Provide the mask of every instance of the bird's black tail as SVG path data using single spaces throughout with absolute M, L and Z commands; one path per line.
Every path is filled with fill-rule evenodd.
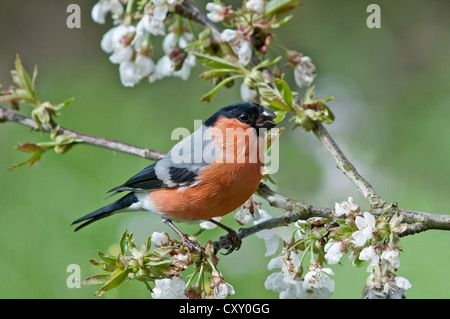
M 86 215 L 74 221 L 72 225 L 85 221 L 84 223 L 75 228 L 75 232 L 76 231 L 96 221 L 111 215 L 131 206 L 134 203 L 138 201 L 137 197 L 132 193 L 130 193 L 116 201 L 89 214 Z

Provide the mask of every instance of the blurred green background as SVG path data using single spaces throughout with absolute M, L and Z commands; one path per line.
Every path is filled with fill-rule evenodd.
M 327 127 L 348 157 L 386 201 L 397 201 L 402 208 L 437 213 L 450 213 L 450 132 L 448 123 L 450 115 L 450 3 L 446 0 L 365 1 L 302 0 L 303 6 L 295 10 L 293 20 L 277 32 L 277 42 L 312 57 L 318 71 L 316 79 L 318 97 L 336 96 L 329 105 L 336 115 L 336 122 Z M 14 123 L 1 123 L 0 128 L 0 298 L 92 298 L 98 286 L 83 286 L 80 290 L 66 287 L 67 265 L 79 264 L 82 279 L 99 271 L 87 262 L 96 256 L 97 249 L 105 252 L 118 241 L 125 228 L 134 233 L 138 244 L 154 231 L 171 231 L 152 213 L 123 214 L 108 218 L 75 234 L 70 224 L 73 220 L 103 205 L 104 192 L 120 183 L 150 163 L 143 159 L 90 146 L 78 146 L 63 156 L 49 151 L 35 167 L 21 167 L 11 171 L 6 167 L 25 159 L 27 155 L 13 149 L 18 143 L 44 141 L 46 136 Z M 193 128 L 193 119 L 205 119 L 220 107 L 240 100 L 239 85 L 219 92 L 210 105 L 199 103 L 199 97 L 211 88 L 211 84 L 195 79 L 202 67 L 196 68 L 189 81 L 171 78 L 151 84 L 144 81 L 132 89 L 120 85 L 117 65 L 111 64 L 99 45 L 101 37 L 112 26 L 94 24 L 89 15 L 95 1 L 77 1 L 23 0 L 0 2 L 0 82 L 6 87 L 11 83 L 9 73 L 18 52 L 29 72 L 35 63 L 39 66 L 38 87 L 41 99 L 59 103 L 71 97 L 76 99 L 57 120 L 59 124 L 79 131 L 165 152 L 175 143 L 169 136 L 175 127 Z M 287 130 L 281 139 L 279 172 L 273 176 L 278 192 L 309 203 L 331 207 L 350 196 L 365 209 L 365 202 L 352 185 L 336 168 L 330 156 L 309 132 Z M 408 298 L 449 298 L 450 233 L 442 231 L 429 231 L 402 239 L 404 251 L 398 275 L 406 277 L 414 287 L 406 293 Z M 219 269 L 235 289 L 237 298 L 277 298 L 278 294 L 264 290 L 264 280 L 269 274 L 263 241 L 253 236 L 244 241 L 242 248 L 231 255 L 220 257 Z M 352 267 L 345 256 L 343 264 L 333 266 L 336 287 L 333 298 L 359 298 L 367 276 L 366 270 Z M 142 283 L 124 284 L 100 298 L 149 298 L 148 292 Z M 368 29 L 366 8 L 371 2 L 381 5 L 382 29 Z M 66 8 L 72 2 L 81 6 L 81 29 L 68 29 Z M 218 238 L 220 229 L 202 233 L 199 241 Z M 198 227 L 179 224 L 182 230 L 193 233 Z M 225 222 L 236 229 L 238 225 L 227 215 Z M 281 210 L 267 208 L 272 215 L 282 214 Z

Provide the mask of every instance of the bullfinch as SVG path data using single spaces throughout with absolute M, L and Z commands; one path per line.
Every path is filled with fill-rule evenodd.
M 123 192 L 129 192 L 116 201 L 76 220 L 71 225 L 83 222 L 75 231 L 103 218 L 119 212 L 138 211 L 142 210 L 154 212 L 161 216 L 164 222 L 174 230 L 186 246 L 201 252 L 201 248 L 196 242 L 191 240 L 174 225 L 172 221 L 194 222 L 208 220 L 226 230 L 232 243 L 229 252 L 240 247 L 241 242 L 235 231 L 211 218 L 223 216 L 235 210 L 245 203 L 257 189 L 261 180 L 264 163 L 264 133 L 274 127 L 276 115 L 268 109 L 256 103 L 241 102 L 229 105 L 220 109 L 204 122 L 199 129 L 179 142 L 160 160 L 145 168 L 121 185 L 111 189 L 112 195 Z

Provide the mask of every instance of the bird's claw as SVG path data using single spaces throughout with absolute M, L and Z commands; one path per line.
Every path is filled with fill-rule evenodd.
M 182 244 L 187 247 L 189 248 L 189 252 L 191 252 L 194 248 L 199 254 L 201 259 L 203 255 L 203 251 L 201 246 L 195 241 L 191 240 L 186 236 L 186 237 L 182 238 Z
M 220 254 L 227 255 L 231 253 L 235 250 L 239 250 L 240 246 L 241 248 L 242 241 L 239 237 L 236 231 L 232 230 L 230 230 L 226 236 L 225 234 L 225 238 L 228 238 L 231 242 L 231 246 L 227 251 L 226 253 L 222 253 Z

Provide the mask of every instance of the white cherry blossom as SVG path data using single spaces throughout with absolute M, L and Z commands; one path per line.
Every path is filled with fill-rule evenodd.
M 359 259 L 362 260 L 369 262 L 371 266 L 378 266 L 380 261 L 380 257 L 373 245 L 372 245 L 365 248 L 360 252 Z
M 354 240 L 352 242 L 355 246 L 360 247 L 364 245 L 366 241 L 372 239 L 376 232 L 375 224 L 376 222 L 374 216 L 368 212 L 364 212 L 363 217 L 359 216 L 356 217 L 355 222 L 359 230 L 354 232 L 352 236 Z
M 227 297 L 235 294 L 235 291 L 232 285 L 228 283 L 224 282 L 222 282 L 217 285 L 217 286 L 213 288 L 213 295 L 214 299 L 223 299 L 227 298 Z
M 324 268 L 313 266 L 311 270 L 305 275 L 304 279 L 303 288 L 305 293 L 304 298 L 309 299 L 326 299 L 330 297 L 334 293 L 335 285 L 334 281 L 328 275 L 334 275 L 334 272 L 329 268 Z
M 93 21 L 99 24 L 105 24 L 106 15 L 111 12 L 113 19 L 117 19 L 123 14 L 124 10 L 122 3 L 118 0 L 101 0 L 96 3 L 93 7 L 91 11 L 91 16 Z
M 167 233 L 163 232 L 153 232 L 151 236 L 151 242 L 155 247 L 159 247 L 168 246 L 170 243 L 170 239 Z
M 252 47 L 249 41 L 243 41 L 239 48 L 238 54 L 239 62 L 244 65 L 246 65 L 250 62 L 252 55 Z
M 225 16 L 226 8 L 220 4 L 212 2 L 208 2 L 206 6 L 206 10 L 209 11 L 206 15 L 207 15 L 208 19 L 215 23 L 223 21 Z
M 138 54 L 135 59 L 135 61 L 126 61 L 121 63 L 119 67 L 120 78 L 123 85 L 127 87 L 131 87 L 140 82 L 141 79 L 149 75 L 154 72 L 155 68 L 155 64 L 150 57 L 144 55 Z
M 303 88 L 303 87 L 307 87 L 313 80 L 316 75 L 316 69 L 313 63 L 312 62 L 310 57 L 306 56 L 302 56 L 299 63 L 295 66 L 294 71 L 294 79 L 298 87 Z
M 143 26 L 146 31 L 152 34 L 157 36 L 160 35 L 165 35 L 165 32 L 164 19 L 162 20 L 154 18 L 154 16 L 150 16 L 149 14 L 145 14 L 141 20 Z
M 400 266 L 400 254 L 398 250 L 392 249 L 387 249 L 386 251 L 385 249 L 381 255 L 382 260 L 386 261 L 391 268 L 395 270 L 397 270 Z
M 185 285 L 184 281 L 179 277 L 174 277 L 170 279 L 170 278 L 159 279 L 155 280 L 155 287 L 152 292 L 151 295 L 153 299 L 187 299 L 184 293 Z
M 133 62 L 127 61 L 120 64 L 119 69 L 120 79 L 122 83 L 125 87 L 132 87 L 136 84 L 141 80 L 141 76 L 138 73 L 138 69 L 135 63 Z
M 240 92 L 241 98 L 243 101 L 250 102 L 254 102 L 258 95 L 257 94 L 256 90 L 253 90 L 249 88 L 248 87 L 245 83 L 246 82 L 243 82 L 240 88 Z
M 279 245 L 280 238 L 277 233 L 275 228 L 271 229 L 268 229 L 262 230 L 256 233 L 256 236 L 259 238 L 264 239 L 266 248 L 266 251 L 265 256 L 270 256 L 274 254 L 277 250 Z M 259 208 L 259 212 L 260 218 L 254 221 L 255 225 L 260 223 L 268 219 L 272 218 L 272 216 L 264 210 L 260 209 Z
M 396 286 L 402 290 L 403 293 L 411 288 L 412 288 L 412 284 L 410 283 L 408 279 L 404 278 L 405 277 L 396 276 L 395 278 L 395 282 Z
M 264 13 L 264 0 L 251 0 L 247 1 L 246 5 L 245 5 L 247 10 L 257 13 Z
M 338 216 L 344 216 L 342 215 L 348 216 L 350 212 L 359 212 L 360 208 L 356 203 L 355 205 L 353 198 L 349 196 L 347 201 L 343 201 L 340 203 L 335 202 L 335 209 L 334 214 Z
M 230 29 L 224 29 L 221 34 L 221 42 L 228 42 L 231 46 L 234 52 L 238 55 L 239 62 L 246 66 L 250 61 L 252 56 L 252 48 L 251 43 L 247 40 L 242 32 Z
M 325 245 L 324 249 L 326 254 L 325 253 L 325 258 L 329 264 L 337 264 L 345 253 L 342 251 L 342 242 L 331 241 L 326 244 Z
M 109 58 L 112 63 L 116 64 L 120 64 L 124 62 L 129 62 L 131 59 L 133 55 L 134 51 L 132 47 L 130 46 L 118 46 L 113 52 L 113 53 Z

